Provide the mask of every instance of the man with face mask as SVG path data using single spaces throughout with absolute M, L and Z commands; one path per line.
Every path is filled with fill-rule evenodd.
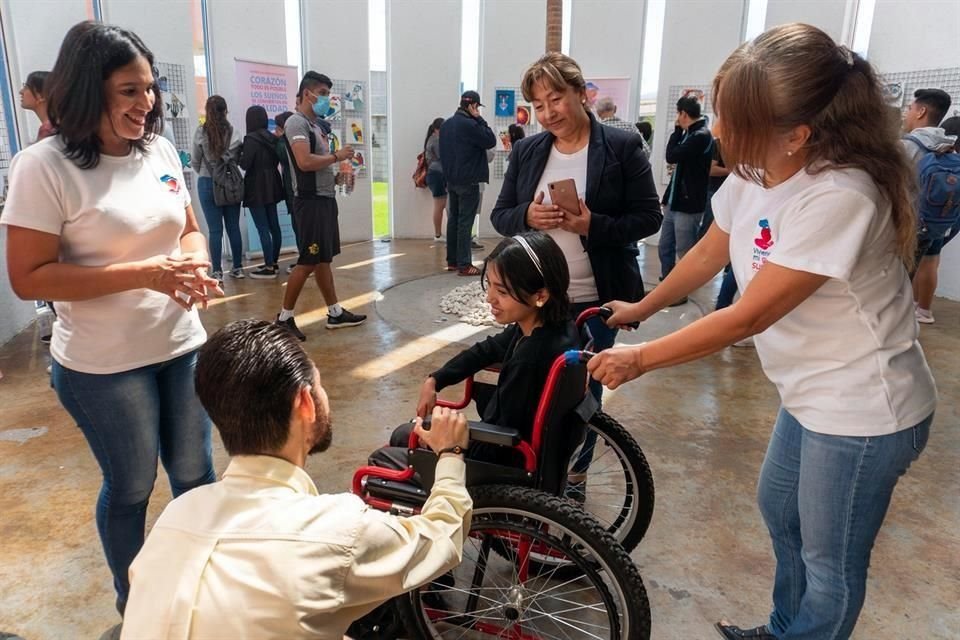
M 340 161 L 352 159 L 355 151 L 348 145 L 334 152 L 331 148 L 331 125 L 324 119 L 330 111 L 330 92 L 333 84 L 328 76 L 309 70 L 300 82 L 296 111 L 286 120 L 284 130 L 294 195 L 293 204 L 293 223 L 298 245 L 299 257 L 287 283 L 281 310 L 276 319 L 277 324 L 282 325 L 301 341 L 307 339 L 294 321 L 294 308 L 305 283 L 313 274 L 328 308 L 326 329 L 358 326 L 366 320 L 366 316 L 352 313 L 339 305 L 331 265 L 334 256 L 340 254 L 340 241 L 337 204 L 335 198 L 335 168 Z
M 270 322 L 247 320 L 232 323 L 211 336 L 199 353 L 195 381 L 197 395 L 218 429 L 231 460 L 221 481 L 186 493 L 166 506 L 130 569 L 131 589 L 120 638 L 157 640 L 223 638 L 341 639 L 351 622 L 376 608 L 381 602 L 430 581 L 459 564 L 464 538 L 469 529 L 472 503 L 466 489 L 463 453 L 469 441 L 465 416 L 449 409 L 435 409 L 430 430 L 415 427 L 423 442 L 439 453 L 433 490 L 419 515 L 402 518 L 369 508 L 354 494 L 320 494 L 304 467 L 308 456 L 328 449 L 332 434 L 328 401 L 314 363 L 290 333 Z

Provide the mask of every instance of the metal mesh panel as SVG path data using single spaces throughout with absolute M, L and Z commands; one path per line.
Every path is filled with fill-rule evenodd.
M 504 177 L 506 162 L 509 152 L 498 149 L 495 153 L 492 168 L 492 177 L 499 179 Z M 516 123 L 516 115 L 512 116 L 494 116 L 492 128 L 497 137 L 506 132 L 509 125 Z M 494 94 L 488 99 L 489 109 L 494 109 L 496 90 L 512 90 L 515 94 L 515 106 L 524 101 L 519 86 L 499 86 L 494 88 Z M 534 135 L 540 131 L 538 124 L 533 116 L 531 108 L 531 121 L 523 127 L 526 136 Z
M 197 122 L 196 114 L 190 114 L 188 109 L 184 115 L 175 118 L 165 117 L 165 126 L 172 129 L 178 151 L 183 150 L 190 152 L 194 130 Z M 186 102 L 187 83 L 186 68 L 182 65 L 161 62 L 157 62 L 156 65 L 161 77 L 166 79 L 167 90 L 177 95 Z M 194 175 L 192 171 L 183 171 L 188 190 L 192 190 L 194 186 Z

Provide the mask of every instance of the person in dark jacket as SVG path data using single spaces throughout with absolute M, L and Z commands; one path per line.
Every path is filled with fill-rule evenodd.
M 472 264 L 471 239 L 472 226 L 480 204 L 480 183 L 489 183 L 489 171 L 487 150 L 496 146 L 496 136 L 480 114 L 480 95 L 475 91 L 465 91 L 461 97 L 460 106 L 453 115 L 445 120 L 440 129 L 440 161 L 447 184 L 448 195 L 447 212 L 447 271 L 457 270 L 460 276 L 479 276 L 479 269 Z
M 659 244 L 659 254 L 661 265 L 661 280 L 668 275 L 676 263 L 697 242 L 700 223 L 706 207 L 710 170 L 712 162 L 712 135 L 705 120 L 701 115 L 701 106 L 695 97 L 681 97 L 677 103 L 677 116 L 674 131 L 667 143 L 665 154 L 666 163 L 675 165 L 669 186 L 663 197 L 664 215 Z
M 638 135 L 601 125 L 587 109 L 586 84 L 579 66 L 571 57 L 555 52 L 544 55 L 526 70 L 521 85 L 524 98 L 533 104 L 535 114 L 545 132 L 516 141 L 497 202 L 491 216 L 494 228 L 505 236 L 536 228 L 553 237 L 564 252 L 571 278 L 569 293 L 573 314 L 623 295 L 635 301 L 644 296 L 636 242 L 658 231 L 662 217 L 650 166 Z M 566 211 L 551 201 L 549 183 L 573 177 L 579 197 L 579 211 Z M 598 316 L 587 321 L 596 352 L 613 346 L 616 335 Z M 586 442 L 575 472 L 584 474 L 592 456 L 592 440 Z M 599 401 L 603 388 L 592 380 L 591 391 Z M 570 477 L 571 484 L 584 480 L 576 475 Z
M 416 413 L 422 418 L 430 415 L 437 400 L 437 392 L 499 363 L 500 369 L 497 387 L 490 397 L 478 402 L 478 410 L 484 422 L 518 430 L 525 441 L 530 443 L 538 402 L 554 359 L 569 349 L 580 349 L 580 334 L 570 316 L 568 295 L 569 274 L 563 252 L 546 233 L 529 232 L 501 241 L 486 259 L 483 270 L 488 301 L 491 305 L 495 319 L 506 327 L 501 333 L 488 337 L 465 350 L 428 376 L 422 385 Z M 369 464 L 388 468 L 405 469 L 407 465 L 407 446 L 412 425 L 404 424 L 396 429 L 390 439 L 390 446 L 379 449 L 370 456 Z M 467 458 L 507 464 L 513 463 L 514 450 L 473 442 Z
M 264 257 L 264 265 L 250 273 L 250 277 L 256 279 L 278 278 L 278 262 L 282 241 L 276 204 L 284 199 L 284 186 L 278 169 L 279 163 L 275 137 L 268 131 L 268 119 L 266 111 L 262 106 L 255 105 L 248 108 L 246 118 L 247 133 L 243 142 L 240 165 L 245 172 L 243 205 L 249 209 L 257 229 Z

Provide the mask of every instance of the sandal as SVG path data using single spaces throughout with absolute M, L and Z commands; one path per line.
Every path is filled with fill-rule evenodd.
M 764 625 L 748 629 L 742 629 L 723 620 L 715 624 L 715 628 L 719 632 L 721 636 L 727 640 L 777 640 L 776 636 L 771 633 L 768 628 Z
M 471 266 L 459 269 L 458 274 L 460 276 L 478 276 L 481 274 L 481 270 L 474 265 L 469 265 Z

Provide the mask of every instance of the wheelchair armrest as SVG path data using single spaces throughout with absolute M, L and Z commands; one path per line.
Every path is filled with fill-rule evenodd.
M 437 406 L 455 409 L 464 409 L 469 405 L 473 398 L 473 392 L 474 378 L 471 376 L 465 380 L 464 396 L 460 401 L 454 402 L 443 400 L 438 398 L 435 406 Z
M 520 434 L 518 430 L 488 423 L 468 421 L 470 441 L 489 443 L 502 446 L 513 447 L 518 445 L 521 441 Z

